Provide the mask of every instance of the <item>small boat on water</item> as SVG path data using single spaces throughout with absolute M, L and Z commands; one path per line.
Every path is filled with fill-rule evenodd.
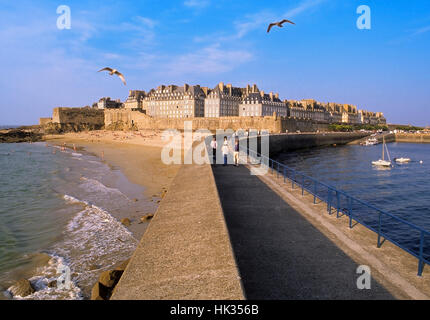
M 385 143 L 385 138 L 383 138 L 382 155 L 382 159 L 380 159 L 376 161 L 372 161 L 372 165 L 382 167 L 391 167 L 392 165 L 391 159 L 389 153 L 388 148 Z M 385 160 L 385 150 L 386 150 L 388 157 L 389 161 Z
M 401 157 L 403 158 L 394 158 L 394 161 L 401 164 L 406 163 L 412 162 L 411 161 L 411 159 L 409 158 L 405 158 Z
M 377 161 L 373 161 L 372 164 L 376 166 L 391 167 L 392 165 L 392 163 L 390 161 L 382 160 L 381 159 Z
M 368 146 L 380 144 L 379 143 L 377 139 L 377 138 L 372 137 L 374 138 L 370 138 L 361 143 L 362 146 Z

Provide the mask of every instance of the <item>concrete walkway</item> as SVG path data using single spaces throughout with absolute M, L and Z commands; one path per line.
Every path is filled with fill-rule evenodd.
M 183 299 L 198 300 L 203 299 L 218 300 L 229 299 L 240 300 L 244 298 L 240 280 L 223 215 L 210 165 L 183 165 L 169 188 L 167 194 L 162 201 L 158 210 L 141 240 L 131 260 L 113 293 L 112 300 L 156 300 L 161 299 L 170 300 Z
M 235 167 L 230 165 L 226 167 L 220 166 L 212 166 L 229 233 L 247 299 L 393 299 L 392 295 L 374 280 L 370 290 L 358 290 L 356 283 L 359 276 L 356 272 L 358 265 L 317 229 L 274 192 L 256 176 L 251 176 L 249 171 L 245 166 Z

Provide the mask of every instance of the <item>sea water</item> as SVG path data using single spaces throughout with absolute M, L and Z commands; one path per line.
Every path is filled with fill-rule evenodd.
M 134 199 L 143 200 L 143 187 L 131 184 L 118 169 L 112 168 L 95 156 L 81 151 L 67 150 L 63 152 L 59 147 L 37 143 L 25 144 L 0 144 L 0 299 L 11 298 L 7 294 L 7 289 L 21 278 L 29 279 L 37 291 L 24 299 L 81 299 L 88 298 L 90 290 L 103 270 L 129 258 L 136 247 L 138 241 L 129 230 L 120 223 L 118 217 L 125 212 L 139 212 L 141 204 Z M 64 269 L 68 270 L 72 281 L 66 289 L 49 288 L 48 283 L 56 280 Z
M 391 159 L 403 157 L 411 158 L 412 162 L 405 164 L 396 164 L 391 168 L 374 167 L 371 162 L 380 159 L 382 155 L 382 145 L 368 146 L 360 146 L 356 145 L 309 149 L 279 154 L 277 160 L 322 182 L 335 187 L 386 212 L 413 224 L 430 232 L 430 144 L 394 143 L 387 144 L 390 153 Z M 383 215 L 382 220 L 382 231 L 400 244 L 418 254 L 419 252 L 420 232 L 403 223 L 398 223 L 396 220 Z M 378 228 L 378 215 L 376 210 L 366 210 L 366 206 L 354 205 L 353 214 L 361 215 L 370 226 Z M 426 258 L 430 260 L 430 236 L 425 235 L 424 254 Z

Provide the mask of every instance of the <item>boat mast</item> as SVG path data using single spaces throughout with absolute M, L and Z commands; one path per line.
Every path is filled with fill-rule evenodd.
M 391 164 L 391 158 L 389 152 L 388 147 L 385 143 L 385 147 L 387 152 L 388 158 Z

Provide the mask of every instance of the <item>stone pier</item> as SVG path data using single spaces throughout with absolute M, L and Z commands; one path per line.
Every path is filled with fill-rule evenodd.
M 179 171 L 142 239 L 113 294 L 111 300 L 148 299 L 199 299 L 233 299 L 237 300 L 244 299 L 240 278 L 232 250 L 217 190 L 210 165 L 184 165 Z

